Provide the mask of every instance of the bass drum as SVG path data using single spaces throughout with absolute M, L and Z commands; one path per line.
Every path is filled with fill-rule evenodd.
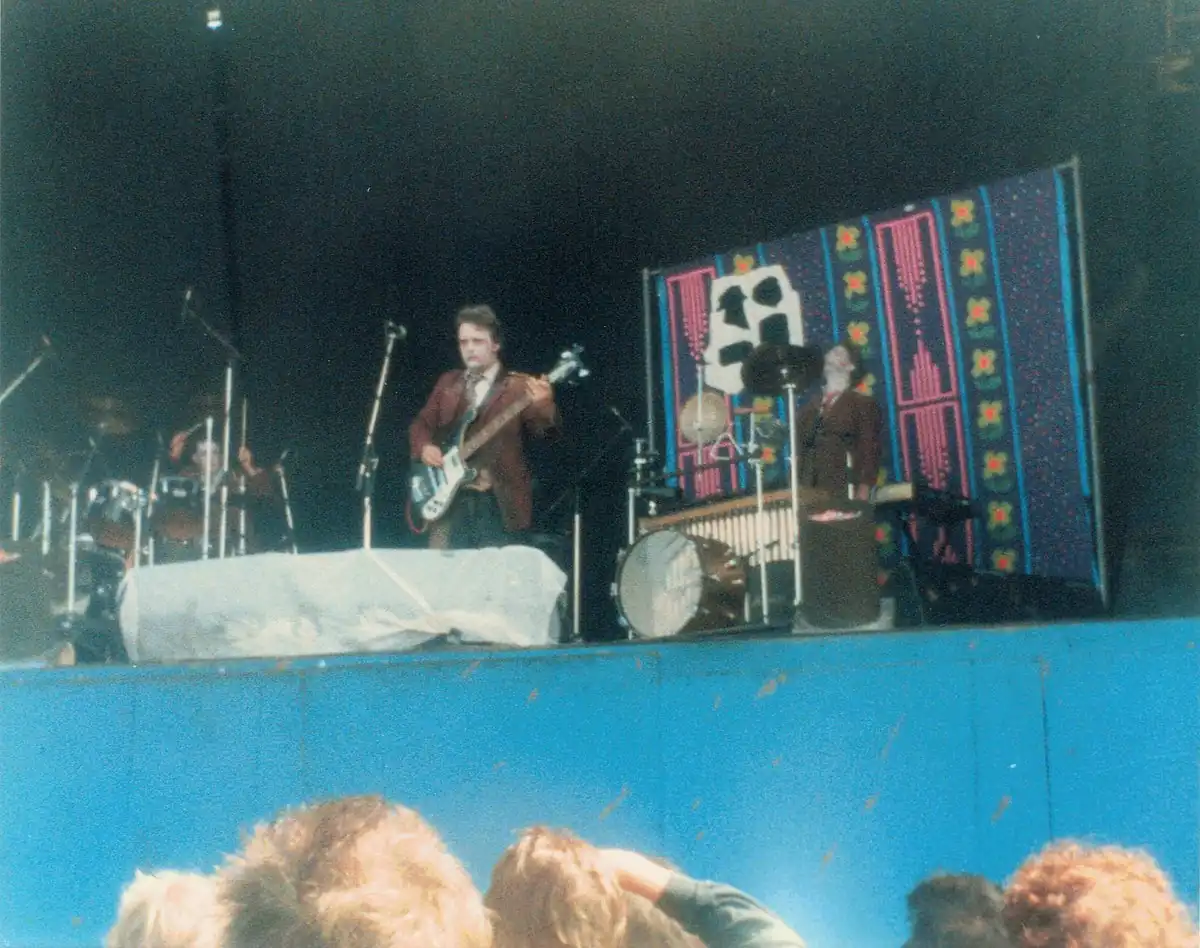
M 661 638 L 699 631 L 709 631 L 740 623 L 743 616 L 747 576 L 744 562 L 728 545 L 713 539 L 691 536 L 668 528 L 643 535 L 624 555 L 618 568 L 616 594 L 619 611 L 635 636 L 646 638 Z

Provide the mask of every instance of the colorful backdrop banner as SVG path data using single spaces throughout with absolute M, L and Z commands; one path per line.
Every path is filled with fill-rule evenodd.
M 697 465 L 732 457 L 733 443 L 746 443 L 753 418 L 766 449 L 768 486 L 786 487 L 784 401 L 752 398 L 743 390 L 740 366 L 755 346 L 766 341 L 830 348 L 835 342 L 849 342 L 861 352 L 867 373 L 859 387 L 880 401 L 887 431 L 881 481 L 919 481 L 977 500 L 983 518 L 948 529 L 924 527 L 916 540 L 920 554 L 985 570 L 1028 573 L 1098 583 L 1087 413 L 1081 352 L 1083 325 L 1077 304 L 1071 170 L 1059 169 L 1023 176 L 664 270 L 656 277 L 662 351 L 667 468 L 684 471 L 681 487 L 695 500 L 752 492 L 753 477 L 743 464 L 690 474 Z M 726 436 L 699 449 L 680 431 L 679 416 L 701 387 L 725 400 L 731 419 Z M 892 528 L 881 519 L 880 543 L 895 553 Z

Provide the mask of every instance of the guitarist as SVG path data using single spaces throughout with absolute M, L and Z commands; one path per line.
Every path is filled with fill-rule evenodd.
M 471 305 L 459 310 L 455 319 L 458 346 L 464 369 L 447 372 L 439 378 L 428 400 L 409 428 L 411 458 L 432 466 L 441 466 L 442 452 L 436 442 L 438 434 L 451 428 L 473 406 L 479 414 L 472 426 L 473 431 L 526 394 L 532 403 L 483 447 L 472 464 L 479 468 L 479 478 L 461 491 L 445 515 L 430 525 L 428 546 L 435 549 L 470 549 L 503 545 L 512 541 L 507 535 L 528 530 L 532 521 L 532 496 L 531 477 L 524 449 L 524 433 L 545 437 L 557 436 L 560 420 L 549 381 L 506 370 L 499 358 L 502 342 L 501 323 L 490 305 Z

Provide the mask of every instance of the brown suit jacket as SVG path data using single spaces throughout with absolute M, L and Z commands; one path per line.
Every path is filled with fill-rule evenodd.
M 853 484 L 875 485 L 881 460 L 882 442 L 882 413 L 875 398 L 847 389 L 822 415 L 821 408 L 823 395 L 817 396 L 800 408 L 797 420 L 797 433 L 800 485 L 827 490 L 840 499 L 847 498 L 848 486 L 847 453 L 851 455 Z
M 493 483 L 493 488 L 507 531 L 528 530 L 532 521 L 532 495 L 531 476 L 524 450 L 524 434 L 552 438 L 558 434 L 560 421 L 557 407 L 552 403 L 540 406 L 531 405 L 496 434 L 469 463 L 487 469 Z M 416 461 L 426 445 L 437 443 L 466 412 L 468 407 L 464 370 L 458 369 L 443 374 L 438 380 L 429 398 L 409 427 L 410 457 Z M 471 427 L 468 437 L 524 395 L 525 374 L 509 372 L 502 367 L 481 408 L 480 415 Z

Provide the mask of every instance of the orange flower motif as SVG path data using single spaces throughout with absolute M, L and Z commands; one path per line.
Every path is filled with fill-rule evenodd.
M 754 398 L 752 405 L 752 413 L 756 415 L 771 414 L 773 410 L 775 400 L 769 396 L 765 397 L 760 396 Z
M 973 355 L 973 362 L 972 375 L 977 378 L 984 376 L 990 376 L 995 373 L 996 363 L 996 355 L 995 350 L 974 350 Z
M 769 446 L 764 446 L 761 450 L 761 457 L 764 464 L 772 464 L 776 462 L 776 448 Z
M 975 203 L 972 199 L 951 200 L 951 222 L 952 226 L 959 227 L 974 223 L 975 219 Z
M 861 229 L 854 226 L 838 225 L 836 233 L 836 243 L 837 249 L 842 251 L 855 250 L 859 249 L 859 241 L 861 234 Z
M 861 394 L 873 396 L 874 388 L 877 380 L 873 374 L 869 373 L 855 386 L 855 390 Z
M 847 332 L 850 340 L 855 346 L 862 347 L 866 346 L 868 342 L 870 326 L 867 322 L 851 322 L 847 327 Z
M 1001 401 L 985 401 L 980 403 L 979 407 L 978 420 L 980 427 L 986 427 L 997 426 L 1001 424 L 1003 419 L 1003 406 Z
M 746 273 L 755 268 L 755 258 L 751 256 L 739 255 L 735 255 L 734 260 L 734 268 L 736 273 L 741 274 Z
M 990 320 L 991 300 L 987 298 L 970 298 L 967 302 L 967 325 L 972 327 L 988 324 Z
M 987 254 L 981 249 L 974 250 L 962 250 L 960 256 L 960 275 L 964 277 L 973 276 L 982 276 L 984 272 L 984 262 Z
M 987 451 L 984 455 L 984 466 L 985 476 L 996 477 L 1002 477 L 1007 473 L 1008 457 L 1006 452 L 999 452 Z
M 991 554 L 991 561 L 994 570 L 1001 572 L 1010 573 L 1014 571 L 1016 566 L 1016 551 L 1011 549 L 996 549 Z
M 1012 519 L 1012 504 L 1009 502 L 1001 502 L 993 501 L 988 503 L 988 521 L 991 526 L 1001 527 L 1010 526 Z
M 865 295 L 867 286 L 867 277 L 864 271 L 859 270 L 846 273 L 843 277 L 845 285 L 845 296 L 848 298 L 858 295 Z

